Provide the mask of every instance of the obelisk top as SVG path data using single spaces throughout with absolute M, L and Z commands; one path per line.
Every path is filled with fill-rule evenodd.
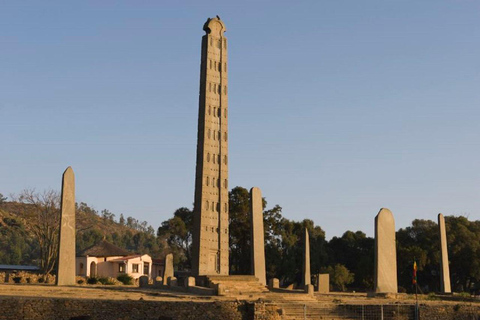
M 208 34 L 210 34 L 217 37 L 221 37 L 226 30 L 225 24 L 221 20 L 218 14 L 216 18 L 208 18 L 205 24 L 204 25 L 203 30 Z

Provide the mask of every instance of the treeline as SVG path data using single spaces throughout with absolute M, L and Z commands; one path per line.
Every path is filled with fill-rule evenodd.
M 374 289 L 374 239 L 365 235 L 362 231 L 347 231 L 340 237 L 333 237 L 329 242 L 325 238 L 325 232 L 311 220 L 293 221 L 285 218 L 279 205 L 267 209 L 267 201 L 263 198 L 267 278 L 279 278 L 283 285 L 301 282 L 303 246 L 302 240 L 305 227 L 309 230 L 311 254 L 311 274 L 329 273 L 335 289 L 363 291 Z M 193 216 L 192 209 L 180 208 L 174 212 L 173 217 L 163 222 L 156 232 L 147 222 L 141 222 L 131 217 L 124 218 L 122 213 L 116 222 L 114 214 L 107 210 L 98 212 L 83 202 L 77 205 L 77 250 L 80 251 L 104 239 L 133 252 L 148 253 L 155 258 L 162 258 L 168 253 L 173 253 L 175 269 L 188 271 L 191 267 Z M 429 220 L 414 220 L 411 226 L 397 230 L 397 263 L 399 292 L 413 292 L 412 269 L 414 258 L 418 266 L 417 276 L 420 289 L 424 292 L 439 291 L 440 275 L 440 258 L 438 224 Z M 41 265 L 42 247 L 38 231 L 41 216 L 32 209 L 35 204 L 24 196 L 10 201 L 0 194 L 0 264 L 32 264 Z M 446 216 L 446 225 L 452 287 L 457 292 L 480 289 L 480 221 L 470 221 L 464 217 Z M 250 274 L 250 239 L 249 192 L 245 188 L 235 187 L 229 194 L 230 274 Z
M 324 231 L 311 220 L 293 221 L 283 217 L 280 205 L 267 209 L 267 201 L 263 198 L 267 278 L 279 278 L 284 285 L 301 282 L 303 247 L 302 239 L 305 227 L 309 230 L 311 255 L 311 274 L 329 273 L 331 281 L 336 290 L 350 290 L 363 291 L 372 290 L 374 285 L 374 239 L 361 231 L 347 231 L 340 237 L 333 237 L 330 241 L 326 241 Z M 412 282 L 413 260 L 417 261 L 418 270 L 417 274 L 419 287 L 425 293 L 440 290 L 440 243 L 437 223 L 429 220 L 421 220 L 415 219 L 409 227 L 400 229 L 396 232 L 398 283 L 400 292 L 415 292 Z M 480 221 L 470 221 L 464 217 L 446 216 L 446 223 L 452 287 L 457 292 L 480 290 Z M 249 192 L 245 188 L 237 187 L 229 192 L 230 221 L 229 225 L 230 239 L 230 274 L 250 274 L 250 241 Z M 165 238 L 170 249 L 174 253 L 176 266 L 181 270 L 189 270 L 191 261 L 191 248 L 193 221 L 193 212 L 186 208 L 180 208 L 174 213 L 174 217 L 162 223 L 158 230 L 157 235 Z M 372 214 L 372 225 L 375 218 Z

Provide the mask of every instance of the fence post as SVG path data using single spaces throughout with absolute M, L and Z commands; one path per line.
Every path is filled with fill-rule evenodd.
M 383 310 L 384 312 L 383 307 L 383 303 L 381 306 L 381 320 L 384 320 L 384 315 Z
M 307 318 L 306 308 L 306 304 L 304 304 L 304 320 L 308 319 Z

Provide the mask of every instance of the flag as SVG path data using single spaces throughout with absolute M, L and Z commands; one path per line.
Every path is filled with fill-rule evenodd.
M 414 259 L 413 268 L 413 277 L 412 282 L 414 285 L 417 284 L 417 265 L 415 260 Z

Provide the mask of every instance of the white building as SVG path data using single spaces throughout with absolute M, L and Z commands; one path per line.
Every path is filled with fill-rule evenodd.
M 152 278 L 152 258 L 147 254 L 133 254 L 106 241 L 103 240 L 98 243 L 86 249 L 78 254 L 76 258 L 76 275 L 86 277 L 109 277 L 116 278 L 121 274 L 128 274 L 136 279 L 143 275 Z

